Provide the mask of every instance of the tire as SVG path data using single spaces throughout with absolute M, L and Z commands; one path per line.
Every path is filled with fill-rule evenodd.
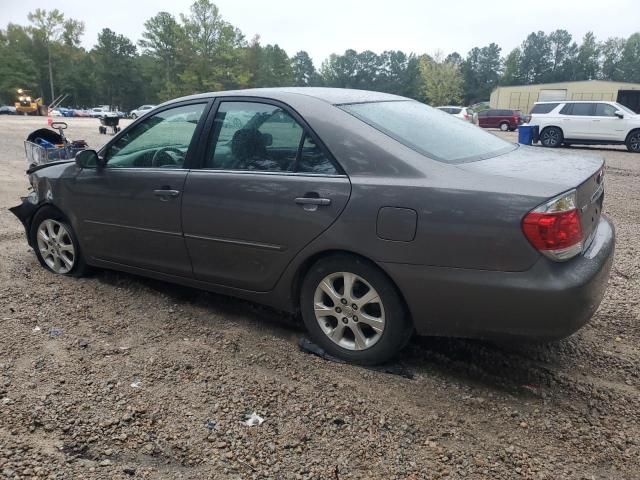
M 625 142 L 627 148 L 629 152 L 636 153 L 640 153 L 640 129 L 631 131 L 629 134 Z
M 563 142 L 563 134 L 561 129 L 557 127 L 545 127 L 540 134 L 540 141 L 543 146 L 550 148 L 556 148 L 560 146 Z
M 412 324 L 408 317 L 404 304 L 395 286 L 387 276 L 373 264 L 358 257 L 345 254 L 324 257 L 311 267 L 304 278 L 300 297 L 302 317 L 312 340 L 333 356 L 355 364 L 368 365 L 383 363 L 396 356 L 409 340 L 413 331 Z M 345 282 L 351 282 L 351 294 L 345 294 Z
M 509 130 L 509 124 L 505 122 L 504 122 L 500 124 L 499 127 L 501 131 L 506 132 Z
M 56 209 L 52 207 L 46 206 L 36 212 L 32 221 L 30 234 L 31 242 L 39 262 L 45 268 L 55 274 L 78 277 L 84 275 L 88 269 L 75 234 L 67 219 Z
M 135 113 L 131 115 L 131 117 L 133 120 L 137 119 L 137 115 Z

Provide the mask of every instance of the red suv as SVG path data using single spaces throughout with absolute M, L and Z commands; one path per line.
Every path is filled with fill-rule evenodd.
M 513 131 L 517 129 L 519 125 L 524 124 L 524 116 L 521 111 L 517 110 L 503 109 L 490 109 L 488 110 L 482 111 L 477 114 L 479 126 L 485 128 L 499 128 L 503 131 Z

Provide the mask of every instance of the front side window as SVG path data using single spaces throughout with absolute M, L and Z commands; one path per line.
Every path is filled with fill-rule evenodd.
M 340 107 L 349 113 L 401 143 L 426 156 L 447 163 L 463 163 L 493 157 L 513 150 L 518 147 L 480 129 L 468 122 L 461 122 L 457 119 L 438 110 L 416 101 L 402 100 L 341 105 Z
M 609 104 L 596 104 L 595 113 L 594 115 L 597 116 L 611 117 L 615 117 L 615 112 L 617 111 L 616 107 L 613 106 Z
M 278 172 L 293 172 L 331 174 L 336 173 L 335 167 L 323 151 L 290 113 L 277 105 L 255 102 L 229 102 L 221 102 L 215 117 L 213 131 L 213 141 L 206 159 L 205 168 L 223 170 Z
M 167 109 L 146 118 L 122 135 L 107 151 L 105 156 L 107 168 L 182 168 L 190 144 L 196 127 L 205 108 L 206 103 L 200 103 Z

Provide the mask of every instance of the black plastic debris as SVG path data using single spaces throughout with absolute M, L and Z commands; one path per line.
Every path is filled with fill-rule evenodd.
M 362 367 L 369 370 L 396 375 L 409 379 L 415 379 L 415 374 L 400 362 L 395 362 L 376 366 Z M 323 348 L 314 343 L 305 337 L 302 337 L 298 343 L 300 349 L 305 352 L 312 354 L 329 361 L 337 363 L 345 363 L 345 361 L 335 357 L 326 352 Z

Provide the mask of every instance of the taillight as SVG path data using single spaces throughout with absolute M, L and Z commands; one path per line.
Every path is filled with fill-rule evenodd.
M 581 223 L 580 215 L 577 205 L 576 191 L 572 190 L 547 202 L 528 213 L 522 221 L 522 228 L 525 235 L 532 245 L 544 255 L 556 261 L 567 261 L 582 252 L 584 238 Z

